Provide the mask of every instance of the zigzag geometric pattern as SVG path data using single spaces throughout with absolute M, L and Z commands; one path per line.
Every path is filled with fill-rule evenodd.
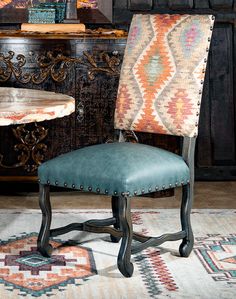
M 161 15 L 134 15 L 131 25 L 127 42 L 120 78 L 115 115 L 115 128 L 119 129 L 128 130 L 193 137 L 197 135 L 200 106 L 205 72 L 208 55 L 208 51 L 211 39 L 214 17 L 210 15 L 173 15 L 163 14 Z

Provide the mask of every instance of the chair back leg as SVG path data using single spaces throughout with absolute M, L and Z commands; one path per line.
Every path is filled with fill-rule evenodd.
M 111 204 L 113 216 L 116 220 L 116 224 L 115 222 L 114 227 L 116 229 L 120 229 L 119 211 L 118 202 L 119 204 L 119 197 L 117 196 L 112 196 L 111 200 Z M 112 235 L 110 235 L 111 241 L 114 243 L 118 243 L 120 241 L 121 237 L 116 237 Z
M 182 188 L 182 197 L 181 210 L 180 214 L 181 220 L 182 230 L 186 232 L 186 236 L 183 239 L 182 243 L 180 244 L 179 251 L 181 256 L 184 257 L 188 257 L 190 254 L 192 250 L 194 242 L 194 239 L 190 220 L 190 216 L 193 200 L 193 182 L 190 182 L 190 184 L 184 185 Z

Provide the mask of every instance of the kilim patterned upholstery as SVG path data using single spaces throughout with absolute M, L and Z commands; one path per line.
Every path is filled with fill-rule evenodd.
M 115 127 L 121 129 L 155 133 L 176 135 L 192 137 L 196 136 L 198 132 L 198 124 L 200 105 L 207 58 L 207 54 L 212 32 L 210 29 L 213 25 L 214 20 L 212 16 L 202 15 L 172 15 L 164 14 L 162 15 L 135 15 L 132 22 L 121 72 L 115 117 Z

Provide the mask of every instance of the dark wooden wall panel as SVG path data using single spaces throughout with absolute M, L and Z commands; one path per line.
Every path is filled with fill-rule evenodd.
M 232 25 L 224 24 L 220 25 L 218 24 L 215 28 L 212 43 L 212 51 L 210 65 L 210 91 L 211 113 L 211 136 L 213 144 L 213 163 L 216 165 L 229 165 L 235 162 L 235 136 L 234 127 L 235 129 L 234 116 L 233 79 L 233 34 Z

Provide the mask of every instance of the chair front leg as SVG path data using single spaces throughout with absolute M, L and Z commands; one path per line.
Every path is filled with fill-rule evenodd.
M 39 189 L 40 187 L 39 194 L 39 203 L 42 213 L 42 221 L 40 230 L 37 242 L 37 248 L 40 253 L 44 256 L 47 257 L 51 257 L 52 247 L 49 243 L 50 231 L 51 220 L 52 216 L 51 211 L 50 197 L 50 193 L 49 192 L 50 188 L 48 185 L 44 185 L 40 184 Z
M 181 220 L 182 230 L 186 232 L 186 237 L 185 237 L 180 245 L 179 250 L 181 256 L 184 257 L 188 257 L 193 249 L 194 239 L 191 225 L 190 216 L 192 206 L 193 198 L 193 186 L 190 184 L 183 186 L 182 193 L 181 214 Z
M 117 197 L 118 203 L 119 215 L 120 227 L 123 234 L 122 239 L 121 246 L 119 251 L 117 264 L 120 271 L 125 277 L 131 277 L 133 273 L 133 265 L 130 261 L 131 257 L 131 244 L 133 235 L 133 231 L 131 218 L 130 199 L 129 197 L 121 196 Z

